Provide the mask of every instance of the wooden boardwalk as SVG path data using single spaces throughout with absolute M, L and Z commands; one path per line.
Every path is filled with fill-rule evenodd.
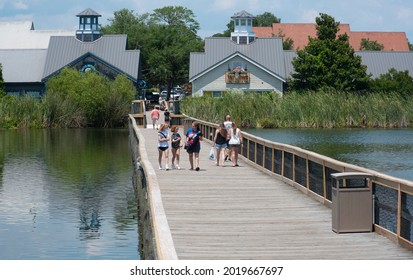
M 315 259 L 366 259 L 370 260 L 381 259 L 413 259 L 413 253 L 403 248 L 377 233 L 357 233 L 335 234 L 331 228 L 331 209 L 314 200 L 295 188 L 241 161 L 239 167 L 232 167 L 229 161 L 225 167 L 218 167 L 208 157 L 211 145 L 205 142 L 201 142 L 200 171 L 190 171 L 188 157 L 185 150 L 181 149 L 181 170 L 158 170 L 157 131 L 149 128 L 140 130 L 144 136 L 149 159 L 155 170 L 159 184 L 164 208 L 171 232 L 178 259 L 282 259 L 286 260 Z M 182 127 L 179 132 L 183 134 Z

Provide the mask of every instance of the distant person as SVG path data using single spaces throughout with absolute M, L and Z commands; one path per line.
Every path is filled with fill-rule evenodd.
M 233 121 L 232 123 L 232 127 L 230 131 L 229 138 L 229 144 L 231 151 L 231 156 L 232 166 L 235 167 L 239 166 L 238 163 L 238 155 L 243 142 L 242 135 L 240 130 Z
M 162 156 L 164 153 L 165 159 L 165 170 L 169 170 L 168 162 L 169 158 L 169 139 L 170 141 L 168 130 L 169 125 L 166 123 L 162 123 L 164 124 L 161 124 L 159 129 L 158 132 L 158 146 L 159 158 L 158 156 L 159 169 L 161 170 L 163 169 L 162 164 Z
M 165 99 L 164 99 L 161 97 L 159 97 L 159 103 L 160 109 L 161 111 L 165 110 L 166 106 L 166 102 Z
M 228 134 L 228 136 L 232 127 L 231 115 L 226 115 L 224 123 L 225 128 L 227 129 Z M 229 139 L 228 137 L 227 142 L 227 148 L 225 150 L 225 161 L 230 158 L 230 154 L 229 143 L 228 144 Z
M 178 134 L 179 128 L 178 126 L 172 126 L 171 131 L 172 134 L 171 137 L 172 154 L 171 167 L 173 169 L 177 168 L 176 169 L 180 170 L 180 165 L 179 167 L 180 159 L 181 139 L 181 137 L 179 133 Z
M 215 133 L 213 146 L 215 146 L 216 150 L 216 154 L 217 166 L 219 166 L 220 164 L 220 160 L 222 160 L 221 166 L 224 166 L 225 160 L 225 156 L 224 154 L 227 147 L 227 139 L 228 133 L 223 123 L 221 123 L 218 128 L 217 128 Z
M 158 109 L 158 106 L 155 106 L 153 110 L 151 112 L 151 117 L 152 121 L 153 129 L 157 129 L 160 113 Z
M 165 108 L 164 113 L 164 121 L 168 123 L 170 123 L 170 111 L 169 113 L 168 108 Z
M 202 134 L 200 130 L 199 129 L 199 123 L 197 122 L 192 122 L 192 127 L 186 132 L 185 137 L 185 145 L 187 145 L 187 151 L 189 155 L 190 169 L 190 170 L 194 170 L 194 160 L 193 158 L 195 153 L 195 170 L 198 171 L 200 170 L 199 165 L 199 153 L 201 148 L 200 141 L 202 141 Z

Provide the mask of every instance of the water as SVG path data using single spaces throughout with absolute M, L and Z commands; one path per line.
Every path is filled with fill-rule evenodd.
M 396 177 L 413 181 L 413 129 L 251 129 L 245 131 L 251 134 L 273 141 L 293 145 L 345 162 L 374 170 Z
M 61 260 L 90 259 L 139 259 L 136 201 L 131 180 L 132 174 L 128 144 L 128 130 L 98 130 L 80 129 L 78 130 L 32 130 L 0 131 L 0 259 L 18 260 L 45 259 Z

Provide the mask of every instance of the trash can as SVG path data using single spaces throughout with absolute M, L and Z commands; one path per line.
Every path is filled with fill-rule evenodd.
M 344 172 L 342 173 L 335 173 L 331 174 L 332 180 L 332 230 L 337 233 L 364 232 L 371 232 L 373 227 L 373 214 L 372 189 L 369 183 L 372 176 L 371 174 L 360 172 Z

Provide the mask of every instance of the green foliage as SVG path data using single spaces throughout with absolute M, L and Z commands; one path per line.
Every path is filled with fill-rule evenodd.
M 181 103 L 181 111 L 190 116 L 212 122 L 223 122 L 225 115 L 230 114 L 232 118 L 239 126 L 248 127 L 274 128 L 278 127 L 299 128 L 323 128 L 346 127 L 404 127 L 413 125 L 413 96 L 403 98 L 396 94 L 386 94 L 378 93 L 362 95 L 329 89 L 330 90 L 299 92 L 293 91 L 281 97 L 275 93 L 259 93 L 227 92 L 222 98 L 204 97 L 191 97 L 184 99 Z
M 363 38 L 361 41 L 360 46 L 360 50 L 373 51 L 381 51 L 384 49 L 384 45 L 381 44 L 376 41 L 372 41 L 368 39 Z
M 6 95 L 6 93 L 4 91 L 4 83 L 2 71 L 2 65 L 0 62 L 0 98 Z
M 336 39 L 336 35 L 339 30 L 339 22 L 335 22 L 333 17 L 321 13 L 316 19 L 317 25 L 317 38 L 309 38 L 309 44 L 302 50 L 297 51 L 297 57 L 293 59 L 293 64 L 295 72 L 289 82 L 289 86 L 295 90 L 316 90 L 324 88 L 332 88 L 343 91 L 358 91 L 367 89 L 370 76 L 366 74 L 367 67 L 361 64 L 361 57 L 356 55 L 349 43 L 347 34 L 339 35 Z
M 168 6 L 163 8 L 157 9 L 151 14 L 139 15 L 125 9 L 114 13 L 115 17 L 110 19 L 111 25 L 101 28 L 104 34 L 128 34 L 128 48 L 139 48 L 141 52 L 142 70 L 142 79 L 146 80 L 148 85 L 167 85 L 169 91 L 175 84 L 183 84 L 188 81 L 189 71 L 189 56 L 190 52 L 203 51 L 203 41 L 196 35 L 199 29 L 199 25 L 192 11 L 180 6 Z
M 43 101 L 45 105 L 45 115 L 49 126 L 54 127 L 113 127 L 125 124 L 127 115 L 130 109 L 130 105 L 134 95 L 134 88 L 131 82 L 127 78 L 119 75 L 112 83 L 108 78 L 93 72 L 82 73 L 70 68 L 65 68 L 59 75 L 48 80 L 47 85 L 47 94 Z
M 254 25 L 252 26 L 263 27 L 271 27 L 273 23 L 279 23 L 282 21 L 273 14 L 269 12 L 265 12 L 262 14 L 258 15 L 254 18 L 252 24 Z
M 388 73 L 380 75 L 379 77 L 371 81 L 371 88 L 373 91 L 387 93 L 393 93 L 391 94 L 397 93 L 405 97 L 409 96 L 413 96 L 413 78 L 409 75 L 409 71 L 398 71 L 392 67 L 388 72 Z

